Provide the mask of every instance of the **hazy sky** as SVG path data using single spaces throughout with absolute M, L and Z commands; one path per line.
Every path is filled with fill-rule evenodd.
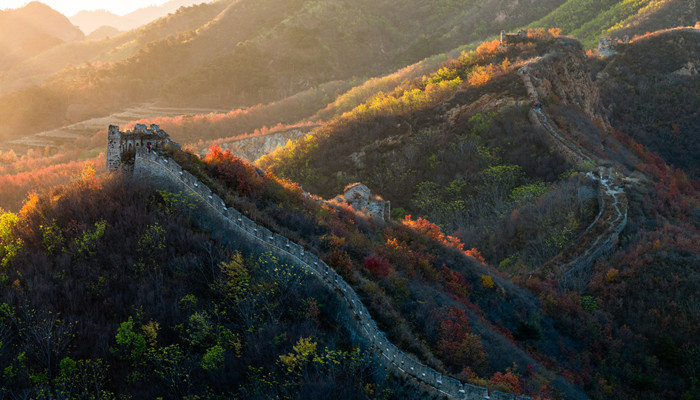
M 104 9 L 119 15 L 123 15 L 140 8 L 146 7 L 150 5 L 159 5 L 169 1 L 167 0 L 69 0 L 39 0 L 43 3 L 60 12 L 66 16 L 71 17 L 81 10 L 89 10 Z M 0 0 L 0 9 L 9 9 L 18 8 L 30 2 L 26 0 Z

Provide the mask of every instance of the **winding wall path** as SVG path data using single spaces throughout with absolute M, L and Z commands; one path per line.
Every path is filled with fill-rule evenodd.
M 463 400 L 481 400 L 485 399 L 508 400 L 526 400 L 531 398 L 494 391 L 489 392 L 487 388 L 467 384 L 448 376 L 444 376 L 433 369 L 420 363 L 398 349 L 377 326 L 366 308 L 350 285 L 345 282 L 342 277 L 315 255 L 287 238 L 258 225 L 235 209 L 226 206 L 223 200 L 187 171 L 182 169 L 175 161 L 154 152 L 149 153 L 140 148 L 136 155 L 134 166 L 134 177 L 146 178 L 157 185 L 170 190 L 177 190 L 190 194 L 200 205 L 200 209 L 208 211 L 209 217 L 217 220 L 221 228 L 244 236 L 268 249 L 277 255 L 291 260 L 299 266 L 308 270 L 339 296 L 350 311 L 356 333 L 366 339 L 375 353 L 386 366 L 403 376 L 414 380 L 426 387 L 447 398 Z
M 613 168 L 604 166 L 607 161 L 599 159 L 566 135 L 562 134 L 550 121 L 540 107 L 532 107 L 529 112 L 529 118 L 532 123 L 541 127 L 549 134 L 556 148 L 575 164 L 596 166 L 595 172 L 588 172 L 587 176 L 598 183 L 599 214 L 578 239 L 579 244 L 576 254 L 567 254 L 564 258 L 570 260 L 557 265 L 560 276 L 559 281 L 563 286 L 578 290 L 584 289 L 592 274 L 591 268 L 596 258 L 613 247 L 619 235 L 626 225 L 628 201 L 619 178 L 620 173 Z M 529 67 L 525 66 L 519 71 L 531 101 L 535 104 L 539 103 L 539 96 L 532 83 Z M 555 261 L 561 258 L 557 256 Z

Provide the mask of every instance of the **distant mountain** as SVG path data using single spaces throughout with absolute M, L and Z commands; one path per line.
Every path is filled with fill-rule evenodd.
M 99 40 L 107 38 L 117 35 L 122 32 L 118 29 L 112 26 L 103 25 L 86 36 L 86 40 Z
M 122 16 L 103 10 L 85 10 L 79 12 L 70 18 L 71 22 L 81 28 L 85 34 L 89 34 L 103 26 L 110 26 L 115 27 L 119 30 L 124 31 L 136 28 L 175 11 L 181 7 L 196 4 L 210 2 L 206 0 L 173 0 L 158 6 L 151 6 L 142 8 Z
M 0 11 L 0 46 L 3 50 L 0 59 L 0 69 L 29 58 L 61 43 L 82 40 L 85 35 L 64 16 L 50 7 L 39 2 L 32 2 L 21 8 L 5 11 Z
M 40 84 L 44 79 L 70 65 L 80 65 L 86 62 L 112 62 L 122 60 L 132 55 L 151 42 L 158 41 L 181 32 L 186 32 L 200 27 L 216 17 L 227 4 L 222 2 L 214 2 L 188 7 L 184 7 L 169 15 L 152 22 L 143 27 L 116 35 L 109 35 L 109 39 L 95 40 L 90 36 L 91 41 L 75 41 L 64 43 L 49 49 L 29 59 L 0 69 L 0 94 L 25 87 L 28 83 L 35 84 Z

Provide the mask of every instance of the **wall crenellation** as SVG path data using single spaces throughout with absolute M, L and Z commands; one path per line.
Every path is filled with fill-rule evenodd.
M 171 188 L 175 187 L 193 195 L 196 200 L 209 208 L 217 218 L 233 231 L 243 234 L 262 245 L 276 255 L 290 259 L 296 264 L 316 276 L 342 299 L 352 316 L 351 322 L 354 326 L 354 331 L 366 340 L 386 366 L 400 374 L 411 378 L 448 398 L 463 400 L 501 399 L 516 400 L 515 396 L 464 383 L 449 376 L 445 376 L 404 353 L 388 340 L 384 332 L 380 330 L 357 294 L 343 278 L 317 256 L 285 237 L 258 225 L 235 209 L 226 206 L 223 200 L 191 174 L 179 166 L 174 160 L 166 158 L 155 151 L 148 151 L 143 147 L 135 151 L 133 168 L 131 170 L 135 176 L 147 177 L 157 185 Z M 518 400 L 530 399 L 519 395 Z

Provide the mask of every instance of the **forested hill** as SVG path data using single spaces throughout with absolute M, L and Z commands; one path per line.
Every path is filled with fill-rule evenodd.
M 691 178 L 698 165 L 691 152 L 678 151 L 674 143 L 692 143 L 697 137 L 697 75 L 694 70 L 697 58 L 698 28 L 681 28 L 645 35 L 617 48 L 618 54 L 603 58 L 585 56 L 583 45 L 569 38 L 551 36 L 545 29 L 530 30 L 524 42 L 504 47 L 494 40 L 443 64 L 439 70 L 376 95 L 297 142 L 258 161 L 261 166 L 296 181 L 312 192 L 333 197 L 348 183 L 360 180 L 392 204 L 393 218 L 426 218 L 479 254 L 502 273 L 538 293 L 545 287 L 574 296 L 584 309 L 622 329 L 617 336 L 642 341 L 634 353 L 647 359 L 636 365 L 647 371 L 611 368 L 622 375 L 598 375 L 599 387 L 586 386 L 593 397 L 652 398 L 692 398 L 698 394 L 697 378 L 698 331 L 697 296 L 691 293 L 699 283 L 694 267 L 698 261 L 700 184 Z M 622 376 L 631 385 L 625 394 L 596 391 Z M 579 273 L 575 290 L 565 290 L 563 267 Z M 602 224 L 622 231 L 618 235 L 597 231 Z M 671 388 L 684 386 L 685 397 Z M 534 289 L 533 278 L 546 281 Z M 590 262 L 577 262 L 594 253 Z M 589 379 L 575 374 L 574 381 Z M 649 104 L 650 97 L 660 100 Z

